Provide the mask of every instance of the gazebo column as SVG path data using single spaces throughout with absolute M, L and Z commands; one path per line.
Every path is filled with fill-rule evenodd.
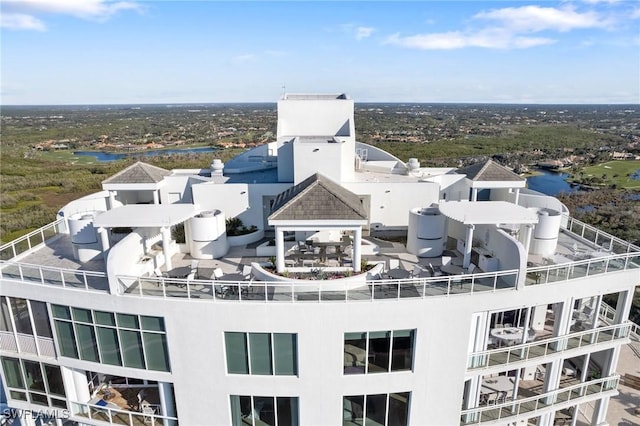
M 109 191 L 108 199 L 109 201 L 108 209 L 113 209 L 115 206 L 115 191 Z
M 477 197 L 478 189 L 474 187 L 472 188 L 471 201 L 475 202 L 476 200 L 477 202 Z
M 466 238 L 465 249 L 462 268 L 467 269 L 469 266 L 471 258 L 472 246 L 474 230 L 475 226 L 472 224 L 466 225 Z
M 284 258 L 285 260 L 284 243 L 284 231 L 277 226 L 275 229 L 275 235 L 276 257 L 276 269 L 279 274 L 284 271 L 285 267 Z
M 354 272 L 361 272 L 361 243 L 362 231 L 360 226 L 354 230 L 353 249 L 352 260 L 352 264 Z
M 520 188 L 515 188 L 515 193 L 514 204 L 516 204 L 517 205 L 519 200 Z
M 531 241 L 533 226 L 532 224 L 526 224 L 526 232 L 524 241 L 525 253 L 529 254 L 529 250 Z
M 163 245 L 163 253 L 165 260 L 165 266 L 167 271 L 171 270 L 172 266 L 170 248 L 170 243 L 171 239 L 170 228 L 167 226 L 163 226 L 161 230 Z
M 159 197 L 158 190 L 153 190 L 153 202 L 155 205 L 160 204 L 159 199 Z
M 107 229 L 103 227 L 99 227 L 97 231 L 100 236 L 101 247 L 105 263 L 107 262 L 107 257 L 110 246 L 109 236 L 108 231 Z

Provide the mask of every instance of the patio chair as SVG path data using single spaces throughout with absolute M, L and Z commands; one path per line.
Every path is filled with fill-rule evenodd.
M 440 271 L 435 269 L 431 263 L 429 263 L 429 269 L 432 276 L 435 277 L 441 276 L 444 274 Z
M 468 268 L 468 273 L 472 273 L 476 270 L 477 266 L 473 263 L 471 263 Z
M 395 259 L 391 258 L 388 261 L 388 268 L 389 270 L 397 268 L 399 268 L 400 264 L 400 263 L 399 259 Z
M 495 405 L 497 402 L 498 397 L 498 393 L 494 392 L 489 394 L 488 393 L 486 400 L 486 405 Z
M 209 277 L 213 280 L 216 280 L 221 278 L 224 274 L 221 268 L 215 268 L 212 273 L 211 277 Z
M 447 265 L 451 263 L 452 259 L 452 257 L 450 256 L 442 256 L 442 265 Z
M 191 271 L 193 272 L 197 272 L 197 269 L 199 264 L 199 260 L 192 260 L 191 263 Z
M 242 272 L 243 277 L 244 275 L 245 280 L 249 279 L 251 276 L 252 270 L 252 266 L 250 265 L 243 265 Z

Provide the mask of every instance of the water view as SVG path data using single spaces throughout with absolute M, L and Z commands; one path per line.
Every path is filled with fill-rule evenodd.
M 555 172 L 544 169 L 537 169 L 540 174 L 533 176 L 527 177 L 527 185 L 529 189 L 534 190 L 547 195 L 554 196 L 562 192 L 574 192 L 578 190 L 578 187 L 573 187 L 565 180 L 570 176 L 566 173 Z
M 94 151 L 75 151 L 73 155 L 82 156 L 95 156 L 98 162 L 108 162 L 132 157 L 143 156 L 153 156 L 164 155 L 181 154 L 214 152 L 217 149 L 209 147 L 201 147 L 197 148 L 189 148 L 173 149 L 140 151 L 121 153 L 100 152 Z

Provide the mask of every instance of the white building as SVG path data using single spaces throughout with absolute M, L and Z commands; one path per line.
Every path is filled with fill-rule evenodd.
M 559 200 L 527 189 L 525 180 L 491 161 L 459 170 L 423 168 L 415 158 L 405 162 L 376 148 L 356 141 L 352 100 L 345 95 L 287 94 L 278 102 L 277 140 L 243 153 L 225 165 L 215 159 L 208 170 L 165 170 L 140 162 L 103 181 L 103 191 L 68 203 L 54 222 L 0 248 L 0 353 L 7 406 L 48 415 L 53 424 L 274 425 L 428 425 L 528 423 L 548 426 L 563 420 L 573 425 L 583 415 L 594 425 L 604 425 L 610 398 L 617 394 L 616 366 L 621 348 L 635 331 L 628 319 L 634 287 L 640 283 L 640 248 L 572 219 Z M 603 294 L 617 296 L 616 309 L 603 304 Z M 41 424 L 43 417 L 35 420 L 22 412 L 22 424 Z M 242 224 L 249 233 L 231 232 Z

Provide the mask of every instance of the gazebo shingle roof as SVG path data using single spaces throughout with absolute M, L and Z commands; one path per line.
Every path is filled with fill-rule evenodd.
M 525 179 L 507 168 L 494 162 L 490 159 L 483 163 L 477 163 L 457 170 L 457 173 L 466 175 L 467 178 L 473 181 L 524 181 Z
M 320 174 L 315 174 L 278 195 L 272 208 L 272 212 L 268 219 L 272 220 L 367 220 L 367 213 L 363 207 L 359 197 L 353 193 Z
M 104 184 L 122 184 L 157 183 L 161 182 L 166 176 L 172 174 L 168 170 L 139 161 L 128 167 L 102 182 Z

